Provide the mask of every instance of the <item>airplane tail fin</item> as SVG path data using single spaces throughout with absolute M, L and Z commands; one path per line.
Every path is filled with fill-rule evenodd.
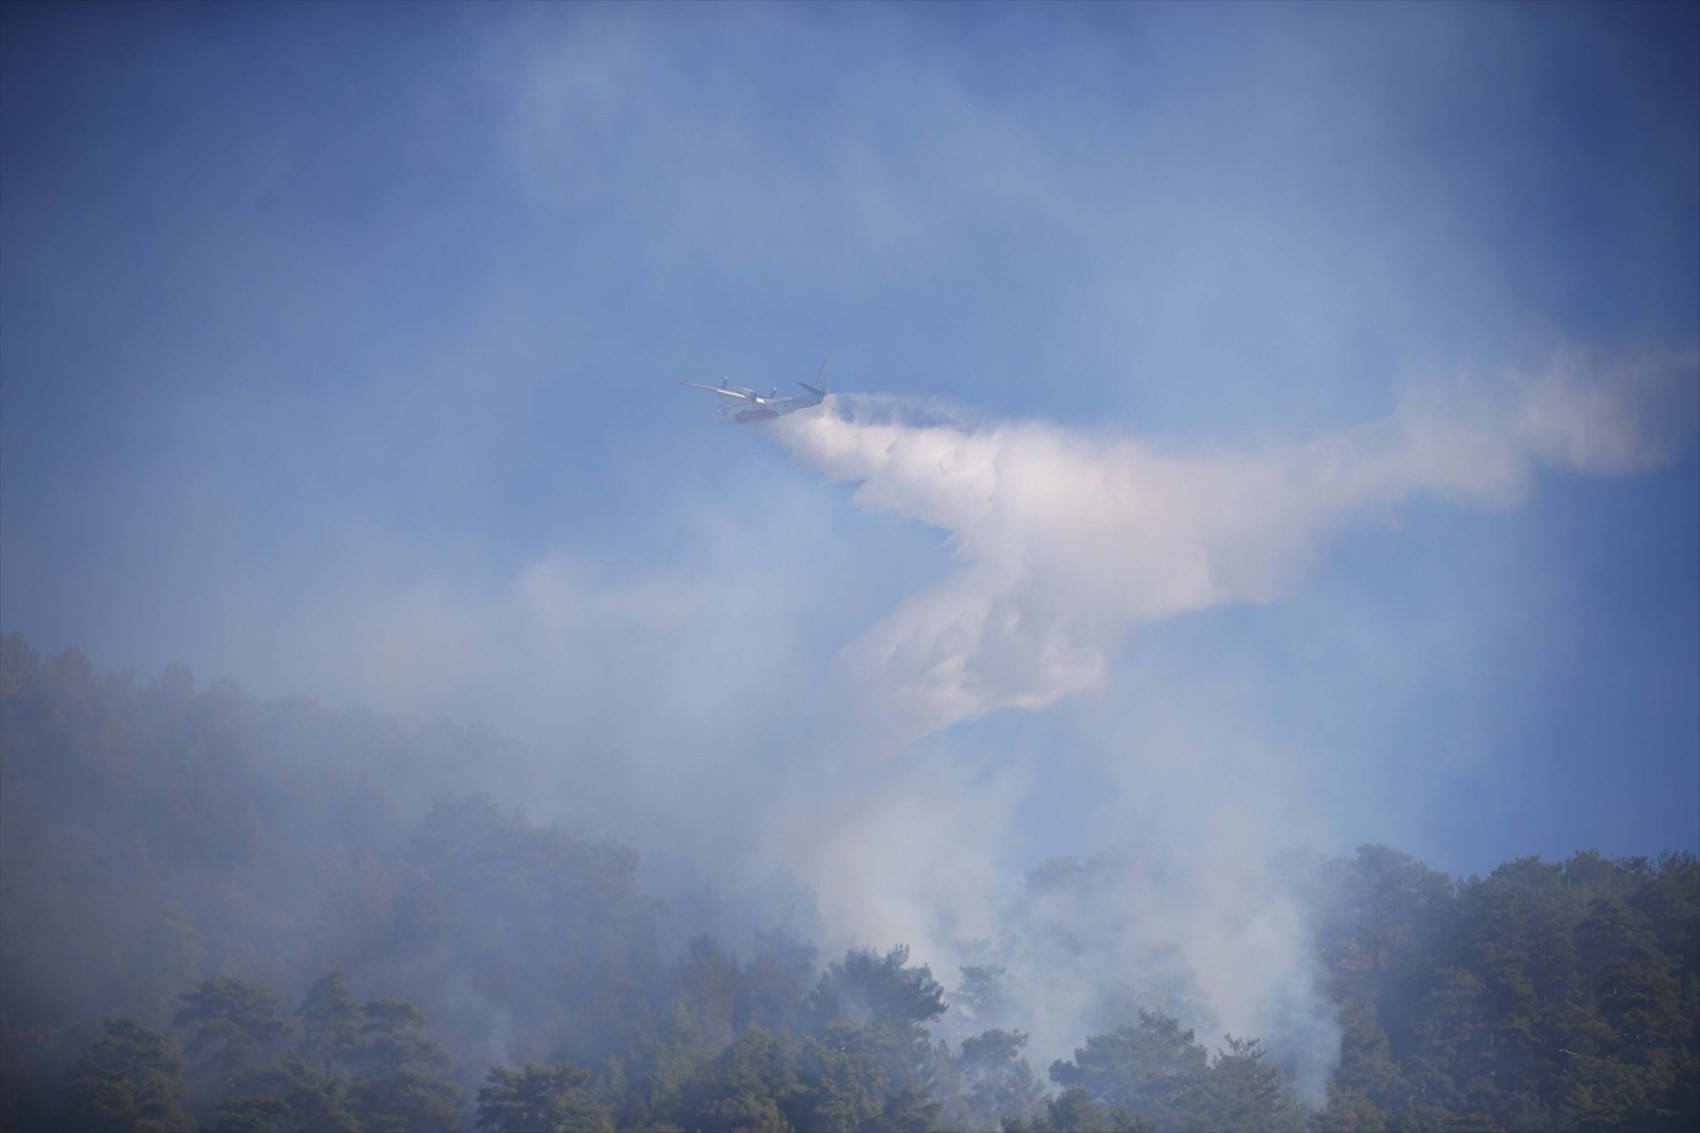
M 811 393 L 824 398 L 830 391 L 832 359 L 828 357 L 824 362 L 817 379 L 818 387 L 807 383 L 799 382 L 800 386 Z

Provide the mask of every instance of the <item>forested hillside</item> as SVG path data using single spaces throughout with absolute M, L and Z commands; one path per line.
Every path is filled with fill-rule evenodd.
M 1350 860 L 1288 853 L 1281 866 L 1307 896 L 1317 978 L 1336 1007 L 1343 1039 L 1325 1098 L 1300 1097 L 1262 1036 L 1194 1033 L 1163 1003 L 1125 1003 L 1113 1027 L 1081 1037 L 1072 1058 L 1034 1067 L 995 964 L 936 973 L 896 942 L 821 956 L 803 918 L 766 925 L 735 941 L 696 934 L 639 884 L 639 853 L 618 841 L 588 837 L 477 793 L 483 774 L 506 753 L 497 736 L 445 726 L 417 727 L 292 699 L 258 704 L 225 683 L 197 690 L 184 669 L 149 680 L 100 675 L 78 650 L 43 659 L 14 633 L 0 659 L 0 1128 L 35 1129 L 428 1130 L 1061 1130 L 1700 1129 L 1700 863 L 1692 856 L 1511 861 L 1485 878 L 1452 879 L 1385 845 L 1364 846 Z M 1030 892 L 1070 885 L 1138 858 L 1112 854 L 1087 862 L 1044 863 L 1026 880 Z

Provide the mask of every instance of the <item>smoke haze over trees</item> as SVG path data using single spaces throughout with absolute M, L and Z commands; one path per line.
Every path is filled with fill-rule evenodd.
M 619 1129 L 1656 1128 L 1693 1119 L 1694 888 L 1700 829 L 1700 4 L 183 4 L 0 4 L 0 1129 Z M 831 354 L 836 392 L 818 407 L 745 428 L 715 426 L 716 383 L 794 391 Z
M 1037 866 L 1023 882 L 1024 910 L 978 964 L 937 972 L 902 945 L 819 952 L 807 896 L 792 889 L 789 914 L 718 938 L 644 892 L 638 852 L 614 838 L 585 837 L 463 788 L 489 763 L 511 757 L 493 737 L 444 725 L 424 728 L 299 700 L 255 702 L 226 682 L 199 689 L 181 667 L 151 679 L 99 674 L 79 650 L 43 659 L 16 633 L 4 639 L 0 689 L 0 862 L 4 864 L 0 964 L 5 1129 L 481 1130 L 1292 1129 L 1688 1129 L 1700 1118 L 1700 863 L 1691 856 L 1510 861 L 1485 878 L 1452 879 L 1385 845 L 1364 846 L 1351 859 L 1288 851 L 1269 863 L 1304 919 L 1308 971 L 1329 1008 L 1323 1021 L 1301 1011 L 1260 1034 L 1224 1034 L 1158 910 L 1148 910 L 1134 973 L 1107 966 L 1093 925 L 1157 874 L 1194 868 L 1141 846 Z M 1067 993 L 1093 1000 L 1066 1056 L 1035 1066 L 1028 1037 Z M 1330 1049 L 1313 1065 L 1321 1023 Z

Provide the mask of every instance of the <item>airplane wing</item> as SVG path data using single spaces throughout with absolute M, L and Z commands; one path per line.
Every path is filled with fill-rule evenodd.
M 747 400 L 752 400 L 752 395 L 741 391 L 697 383 L 681 382 L 682 386 L 699 389 L 736 399 Z

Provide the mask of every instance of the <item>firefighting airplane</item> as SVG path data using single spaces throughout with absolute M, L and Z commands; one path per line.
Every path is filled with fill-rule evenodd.
M 829 357 L 824 363 L 817 378 L 818 386 L 800 382 L 796 383 L 808 392 L 804 395 L 780 396 L 776 386 L 767 396 L 747 387 L 728 387 L 729 379 L 724 379 L 719 387 L 681 381 L 682 386 L 705 390 L 733 400 L 721 406 L 718 419 L 721 424 L 743 424 L 761 421 L 820 405 L 830 392 L 831 362 Z

